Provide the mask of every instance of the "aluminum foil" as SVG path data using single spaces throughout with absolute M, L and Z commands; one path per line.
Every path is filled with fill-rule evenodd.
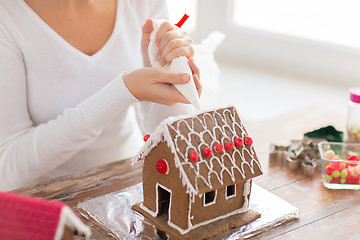
M 131 206 L 139 202 L 143 201 L 143 197 L 142 184 L 140 183 L 123 190 L 98 197 L 79 203 L 78 206 L 81 214 L 85 217 L 96 222 L 111 235 L 118 239 L 174 239 L 167 236 L 164 232 L 159 230 L 149 221 L 140 214 L 132 210 Z M 275 195 L 253 183 L 250 201 L 250 208 L 262 214 L 261 217 L 246 225 L 238 228 L 231 229 L 211 239 L 224 239 L 228 240 L 239 239 L 245 239 L 275 227 L 289 221 L 295 220 L 299 218 L 299 210 L 294 206 L 288 203 Z

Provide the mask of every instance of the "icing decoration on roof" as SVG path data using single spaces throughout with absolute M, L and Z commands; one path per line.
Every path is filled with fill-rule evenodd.
M 211 157 L 212 153 L 212 150 L 209 148 L 207 147 L 203 149 L 203 152 L 206 157 Z
M 149 139 L 150 135 L 148 134 L 146 135 L 145 135 L 143 139 L 145 142 Z
M 199 157 L 197 153 L 198 152 L 192 151 L 190 154 L 190 159 L 195 162 L 197 161 Z
M 163 159 L 159 159 L 156 164 L 156 169 L 159 173 L 164 174 L 168 174 L 169 170 L 167 161 Z
M 232 150 L 234 148 L 234 144 L 232 142 L 228 142 L 225 144 L 225 148 L 228 150 Z
M 240 120 L 238 113 L 234 107 L 230 107 L 201 113 L 197 115 L 175 117 L 164 120 L 151 135 L 134 160 L 143 160 L 159 142 L 164 141 L 174 155 L 174 159 L 175 167 L 179 169 L 180 178 L 191 197 L 205 192 L 253 178 L 261 174 L 261 166 L 256 156 L 253 145 L 249 145 L 243 146 L 243 140 L 248 135 Z M 233 142 L 237 145 L 241 144 L 241 148 L 238 146 L 229 151 L 224 151 L 220 153 L 216 152 L 209 157 L 199 154 L 199 159 L 195 162 L 188 158 L 190 152 L 195 151 L 200 154 L 206 148 L 213 149 L 218 143 L 223 145 L 228 142 Z

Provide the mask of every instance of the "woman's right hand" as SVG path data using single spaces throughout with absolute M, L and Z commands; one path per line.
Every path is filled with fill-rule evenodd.
M 179 73 L 169 72 L 161 69 L 155 68 L 141 68 L 124 75 L 123 79 L 126 86 L 129 90 L 137 99 L 141 101 L 145 101 L 154 102 L 170 106 L 176 103 L 190 103 L 172 84 L 184 84 L 190 81 L 190 75 L 186 73 Z M 201 85 L 197 77 L 193 79 L 198 89 L 201 89 Z

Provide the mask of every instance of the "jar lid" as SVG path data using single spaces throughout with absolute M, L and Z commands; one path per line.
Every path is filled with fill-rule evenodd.
M 360 103 L 360 86 L 355 86 L 357 87 L 353 87 L 349 89 L 350 93 L 350 100 L 355 103 Z

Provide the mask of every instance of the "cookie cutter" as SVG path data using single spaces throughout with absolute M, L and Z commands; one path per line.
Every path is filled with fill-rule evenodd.
M 318 144 L 327 140 L 322 139 L 318 139 L 305 137 L 300 140 L 291 140 L 291 144 L 287 146 L 283 146 L 279 145 L 271 144 L 271 147 L 269 155 L 269 164 L 274 165 L 278 164 L 285 165 L 289 170 L 293 171 L 297 171 L 301 170 L 303 174 L 307 177 L 312 177 L 315 173 L 320 172 L 320 153 L 318 148 Z

